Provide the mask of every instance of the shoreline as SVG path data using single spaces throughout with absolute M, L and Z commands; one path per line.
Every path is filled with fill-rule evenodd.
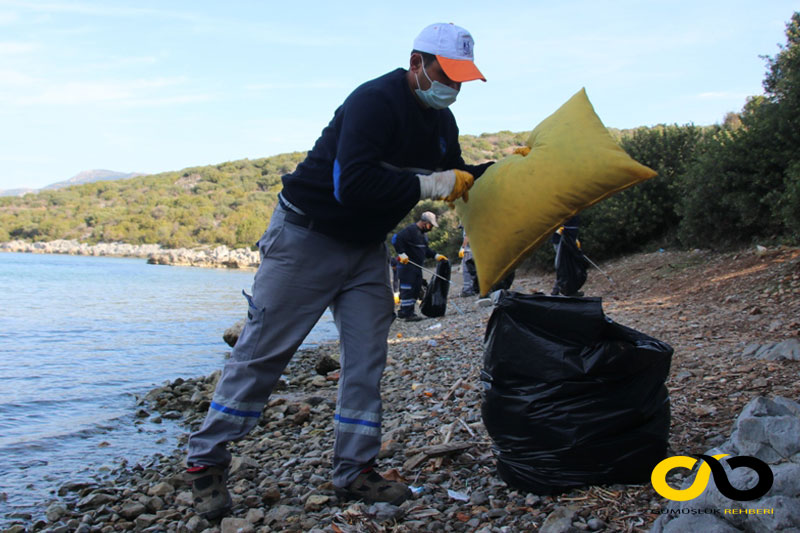
M 61 498 L 42 503 L 40 516 L 10 533 L 60 528 L 83 533 L 111 533 L 115 531 L 260 532 L 382 531 L 386 532 L 439 531 L 498 533 L 505 531 L 551 530 L 560 518 L 585 531 L 647 531 L 669 504 L 647 484 L 585 487 L 549 496 L 538 496 L 506 486 L 496 474 L 491 441 L 482 423 L 480 374 L 484 331 L 492 309 L 477 307 L 473 298 L 450 296 L 466 314 L 462 316 L 449 305 L 447 316 L 411 323 L 395 321 L 390 331 L 388 361 L 383 380 L 384 405 L 383 442 L 378 464 L 380 473 L 400 476 L 420 490 L 418 496 L 399 507 L 342 502 L 336 498 L 329 478 L 333 436 L 332 421 L 338 375 L 334 371 L 319 373 L 318 359 L 338 353 L 338 341 L 297 353 L 286 373 L 285 387 L 276 388 L 255 430 L 232 446 L 231 485 L 235 511 L 221 523 L 207 522 L 191 511 L 191 493 L 182 480 L 185 440 L 144 464 L 113 471 L 107 484 L 59 488 Z M 616 321 L 670 343 L 675 349 L 669 380 L 673 422 L 669 445 L 676 454 L 703 453 L 725 441 L 741 408 L 759 396 L 800 397 L 797 361 L 758 361 L 745 356 L 747 344 L 800 337 L 800 275 L 800 250 L 769 251 L 760 257 L 748 250 L 733 254 L 669 252 L 624 258 L 604 267 L 622 286 L 611 286 L 601 275 L 591 275 L 585 292 L 604 299 L 604 312 Z M 174 381 L 151 391 L 146 397 L 148 410 L 179 413 L 188 432 L 203 420 L 217 377 L 212 375 Z M 511 288 L 525 294 L 549 289 L 553 274 L 524 273 Z M 450 443 L 452 452 L 440 457 L 429 455 L 431 448 Z M 773 280 L 791 280 L 775 289 Z
M 12 241 L 0 243 L 0 252 L 46 254 L 80 255 L 85 256 L 139 258 L 146 259 L 148 264 L 176 266 L 190 266 L 208 268 L 219 268 L 255 270 L 260 262 L 259 253 L 245 248 L 231 249 L 223 245 L 213 247 L 209 245 L 195 248 L 181 248 L 175 249 L 163 248 L 158 244 L 146 244 L 136 245 L 118 242 L 96 244 L 92 245 L 74 240 L 60 240 L 42 242 Z

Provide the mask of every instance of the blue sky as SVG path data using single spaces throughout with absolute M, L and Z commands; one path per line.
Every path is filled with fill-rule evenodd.
M 620 128 L 678 123 L 703 125 L 721 122 L 728 111 L 740 111 L 748 96 L 761 94 L 766 63 L 759 56 L 776 54 L 785 41 L 784 26 L 798 6 L 796 0 L 584 1 L 471 2 L 281 1 L 28 1 L 0 0 L 0 189 L 24 187 L 37 188 L 92 168 L 151 173 L 309 149 L 342 100 L 357 85 L 397 67 L 407 67 L 413 37 L 427 24 L 444 20 L 467 28 L 475 39 L 476 62 L 489 81 L 465 84 L 453 109 L 462 133 L 475 134 L 504 130 L 529 131 L 583 86 L 605 125 Z

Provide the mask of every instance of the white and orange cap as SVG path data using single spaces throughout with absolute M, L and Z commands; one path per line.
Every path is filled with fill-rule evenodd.
M 414 41 L 413 50 L 434 54 L 447 77 L 456 82 L 465 82 L 479 79 L 487 81 L 475 65 L 473 52 L 474 40 L 467 30 L 451 23 L 435 23 L 424 28 Z

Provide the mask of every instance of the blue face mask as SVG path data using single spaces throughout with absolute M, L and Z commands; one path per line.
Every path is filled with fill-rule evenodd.
M 429 107 L 436 109 L 444 109 L 455 102 L 459 91 L 437 81 L 432 81 L 427 74 L 423 63 L 422 69 L 425 76 L 431 84 L 430 88 L 424 91 L 420 89 L 418 77 L 415 72 L 418 88 L 415 92 L 422 102 Z

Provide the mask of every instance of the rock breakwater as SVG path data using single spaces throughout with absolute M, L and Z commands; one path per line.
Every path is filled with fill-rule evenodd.
M 170 249 L 164 248 L 157 244 L 143 244 L 137 245 L 119 242 L 90 244 L 79 242 L 75 240 L 58 240 L 46 242 L 29 242 L 16 240 L 0 244 L 0 252 L 55 254 L 143 258 L 150 264 L 218 268 L 256 269 L 260 260 L 258 252 L 247 249 L 231 249 L 226 246 Z

